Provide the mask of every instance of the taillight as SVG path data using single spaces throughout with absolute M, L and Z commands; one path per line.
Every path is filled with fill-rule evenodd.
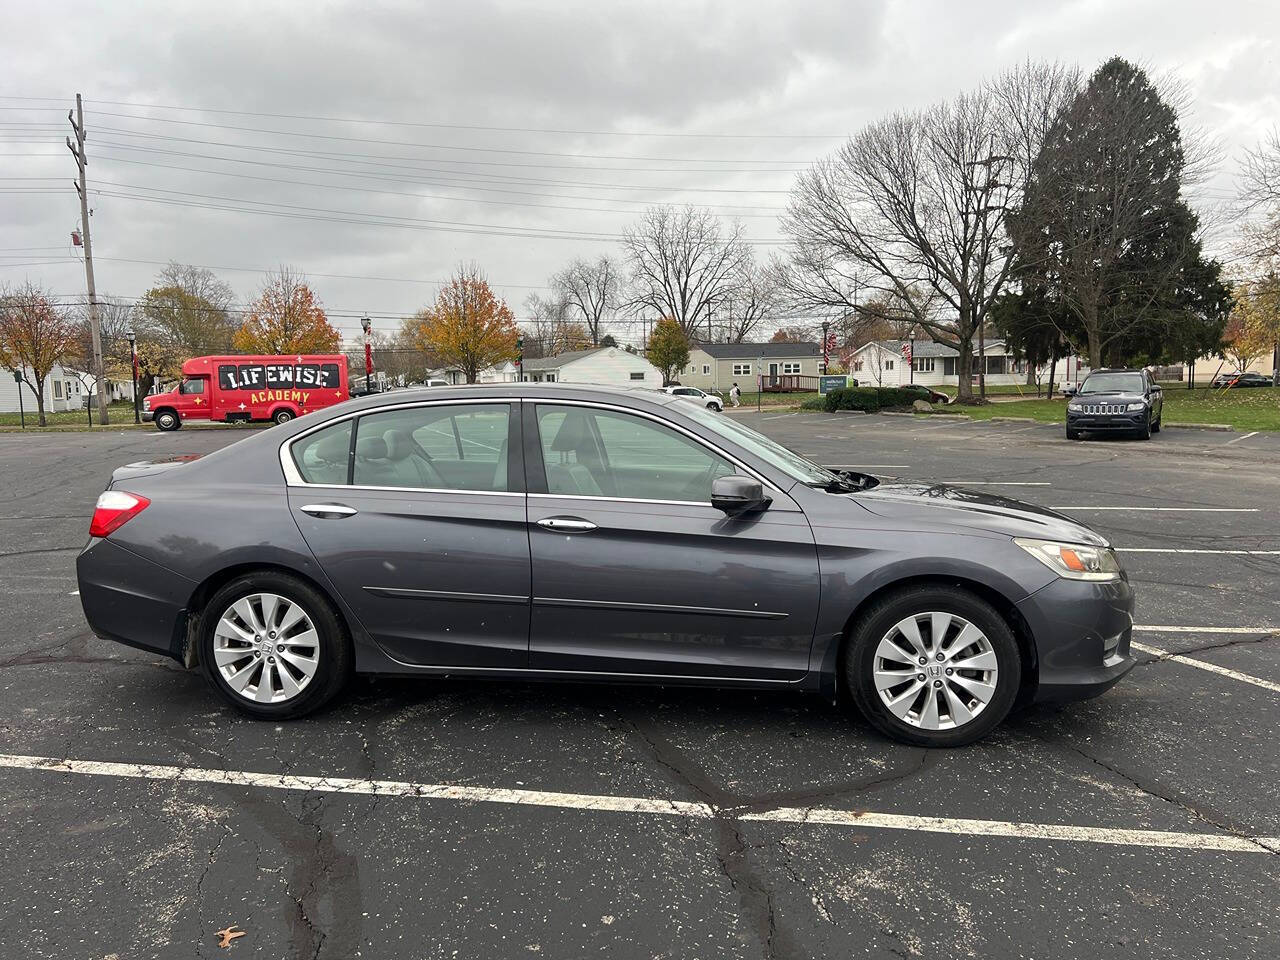
M 109 490 L 102 493 L 97 500 L 90 528 L 90 536 L 95 537 L 104 537 L 116 530 L 151 504 L 149 499 L 143 496 L 122 491 Z

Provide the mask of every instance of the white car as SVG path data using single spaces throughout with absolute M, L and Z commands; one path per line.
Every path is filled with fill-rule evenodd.
M 707 393 L 697 388 L 677 385 L 663 388 L 665 393 L 686 397 L 696 402 L 701 402 L 709 409 L 719 412 L 723 410 L 724 403 L 722 398 L 716 395 Z

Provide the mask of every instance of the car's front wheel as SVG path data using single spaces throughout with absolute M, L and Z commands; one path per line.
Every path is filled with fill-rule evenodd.
M 1081 439 L 1081 431 L 1072 428 L 1068 426 L 1066 429 L 1066 439 L 1074 441 Z
M 298 578 L 271 570 L 240 576 L 215 592 L 204 608 L 198 631 L 199 657 L 206 674 L 220 694 L 235 707 L 255 717 L 273 719 L 297 717 L 318 709 L 341 689 L 351 671 L 351 644 L 345 627 L 327 599 L 313 587 Z
M 181 427 L 181 421 L 178 415 L 175 411 L 167 410 L 162 410 L 155 415 L 154 421 L 158 429 L 165 432 L 177 430 Z
M 1137 435 L 1139 439 L 1146 440 L 1150 440 L 1153 432 L 1153 423 L 1149 412 L 1144 420 L 1143 424 L 1139 429 Z
M 859 709 L 876 728 L 895 740 L 915 745 L 944 747 L 965 745 L 986 736 L 1011 710 L 1021 684 L 1021 658 L 1010 626 L 992 606 L 968 591 L 950 586 L 919 586 L 892 593 L 875 602 L 854 628 L 844 655 L 844 679 Z

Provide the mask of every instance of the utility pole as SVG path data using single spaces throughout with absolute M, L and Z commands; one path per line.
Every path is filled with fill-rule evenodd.
M 80 198 L 88 304 L 91 332 L 93 376 L 95 380 L 100 424 L 105 426 L 109 421 L 108 406 L 105 389 L 101 329 L 93 267 L 90 231 L 90 214 L 87 197 L 86 169 L 88 162 L 85 147 L 86 136 L 83 119 L 82 96 L 77 92 L 75 112 L 69 111 L 68 118 L 75 136 L 75 146 L 70 137 L 66 138 L 67 147 L 76 159 L 78 170 L 78 179 L 75 185 Z

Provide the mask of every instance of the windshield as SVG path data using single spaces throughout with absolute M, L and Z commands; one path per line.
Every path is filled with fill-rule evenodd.
M 1127 393 L 1143 393 L 1144 385 L 1142 374 L 1138 373 L 1117 373 L 1113 374 L 1095 374 L 1088 377 L 1080 389 L 1080 394 Z
M 716 413 L 702 406 L 690 406 L 680 411 L 686 416 L 697 421 L 728 441 L 748 451 L 799 482 L 814 486 L 826 486 L 840 481 L 837 475 L 763 435 L 721 414 Z

